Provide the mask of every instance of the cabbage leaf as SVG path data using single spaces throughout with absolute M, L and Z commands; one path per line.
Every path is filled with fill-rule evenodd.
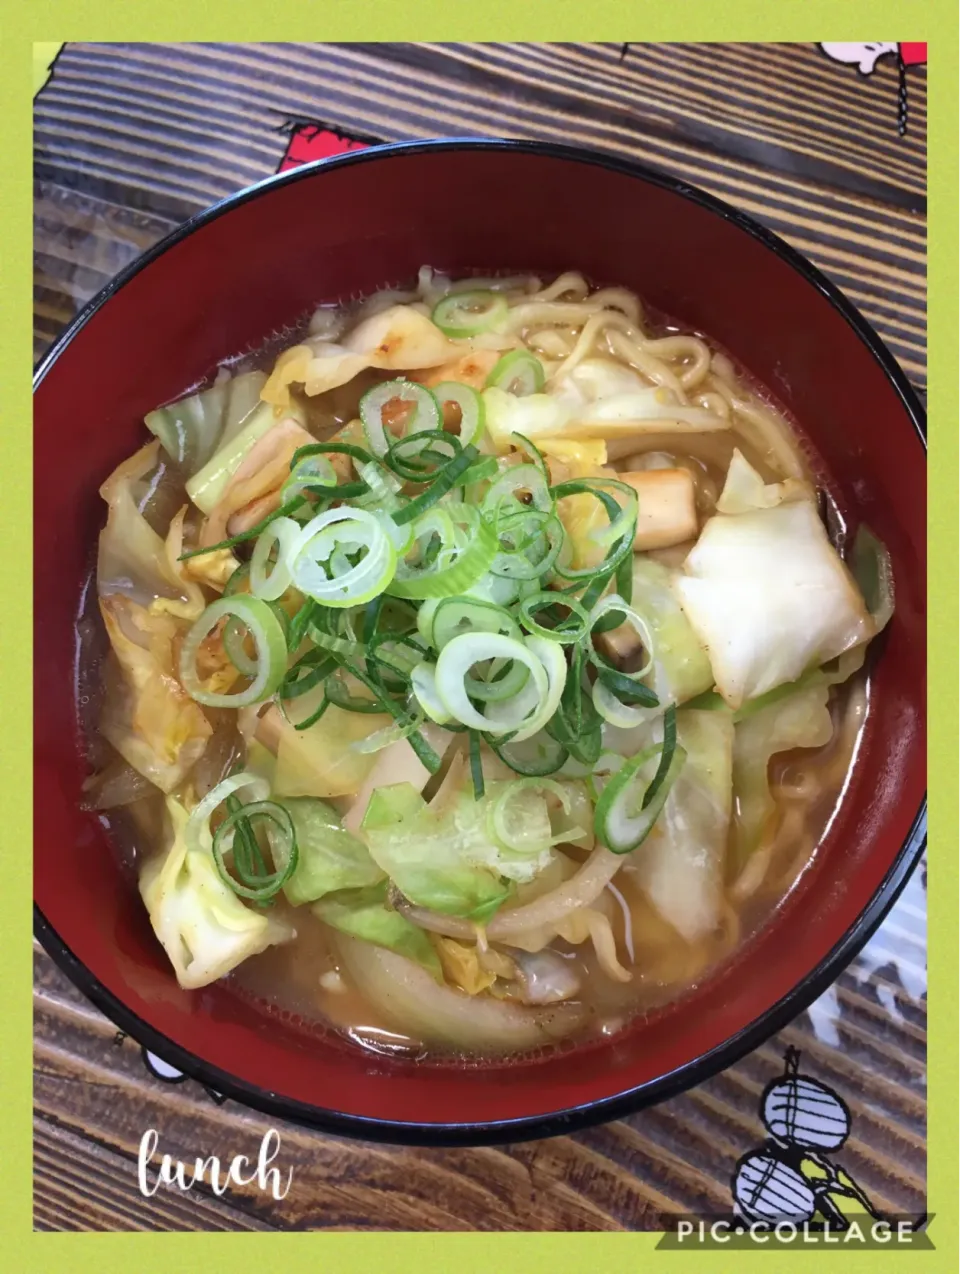
M 438 982 L 443 982 L 443 972 L 439 958 L 427 933 L 413 924 L 398 912 L 386 906 L 387 883 L 330 894 L 312 906 L 311 910 L 320 920 L 341 932 L 403 956 L 427 969 Z
M 274 916 L 248 908 L 220 877 L 212 857 L 203 850 L 187 850 L 185 834 L 188 812 L 174 797 L 166 801 L 172 841 L 166 853 L 146 863 L 141 873 L 139 887 L 154 930 L 174 968 L 179 984 L 186 989 L 200 988 L 228 974 L 244 960 L 274 944 L 294 938 L 294 930 Z
M 654 828 L 634 857 L 636 875 L 655 909 L 690 943 L 710 934 L 720 920 L 725 856 L 732 810 L 734 726 L 730 713 L 683 710 L 677 713 L 677 739 L 688 755 Z M 662 737 L 662 722 L 655 725 L 655 737 Z
M 462 801 L 438 817 L 410 784 L 402 783 L 379 789 L 370 803 L 360 830 L 373 858 L 410 902 L 439 912 L 465 917 L 486 922 L 507 896 L 508 888 L 484 860 L 489 842 L 479 825 L 479 818 L 464 819 Z M 496 859 L 496 850 L 491 846 L 488 857 Z
M 284 892 L 290 904 L 301 905 L 340 890 L 361 888 L 378 884 L 385 874 L 373 861 L 365 844 L 343 828 L 335 811 L 322 800 L 308 798 L 293 798 L 282 801 L 292 819 L 299 853 L 297 868 L 284 886 Z
M 232 377 L 224 370 L 209 388 L 152 411 L 145 418 L 146 427 L 158 438 L 169 457 L 177 464 L 187 477 L 191 477 L 208 462 L 216 450 L 238 431 L 259 402 L 260 392 L 266 380 L 265 374 L 257 370 Z
M 853 580 L 831 544 L 813 503 L 805 499 L 735 515 L 717 515 L 708 521 L 676 584 L 682 607 L 708 653 L 718 691 L 731 708 L 800 677 L 808 668 L 828 661 L 873 636 L 876 627 Z
M 757 848 L 774 807 L 774 801 L 770 791 L 768 770 L 772 755 L 797 748 L 819 748 L 827 744 L 833 736 L 833 721 L 828 707 L 829 685 L 820 684 L 798 691 L 753 713 L 736 724 L 733 758 L 733 777 L 736 807 L 733 848 L 739 865 Z

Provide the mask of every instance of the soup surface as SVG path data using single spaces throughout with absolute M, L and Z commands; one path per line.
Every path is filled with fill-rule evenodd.
M 177 978 L 188 989 L 228 976 L 240 995 L 379 1051 L 480 1058 L 511 1055 L 621 1028 L 628 1019 L 686 994 L 766 923 L 814 859 L 851 770 L 868 705 L 867 647 L 893 611 L 889 558 L 865 527 L 850 535 L 802 440 L 766 394 L 705 338 L 645 313 L 638 297 L 620 288 L 592 289 L 580 275 L 451 280 L 424 268 L 415 287 L 317 311 L 307 322 L 220 370 L 211 384 L 145 418 L 153 438 L 103 483 L 108 518 L 79 619 L 79 710 L 92 762 L 85 803 L 102 814 Z

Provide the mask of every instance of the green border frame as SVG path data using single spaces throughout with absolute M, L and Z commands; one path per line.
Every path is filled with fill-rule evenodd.
M 5 15 L 0 31 L 1 87 L 5 139 L 0 205 L 5 229 L 0 313 L 4 416 L 0 428 L 0 472 L 5 476 L 0 511 L 0 597 L 0 702 L 4 708 L 0 750 L 6 888 L 0 901 L 5 941 L 0 981 L 7 1018 L 0 1053 L 4 1117 L 0 1224 L 10 1269 L 113 1272 L 136 1262 L 142 1270 L 162 1269 L 172 1259 L 216 1267 L 228 1263 L 232 1274 L 261 1269 L 271 1236 L 194 1234 L 160 1238 L 152 1234 L 87 1238 L 32 1234 L 31 1141 L 31 971 L 26 959 L 30 935 L 31 751 L 31 474 L 32 44 L 52 36 L 106 40 L 271 40 L 303 38 L 307 12 L 311 36 L 328 40 L 401 39 L 616 40 L 642 35 L 648 41 L 802 41 L 880 34 L 938 35 L 929 50 L 930 417 L 929 530 L 930 670 L 934 711 L 930 721 L 929 979 L 930 987 L 928 1193 L 935 1253 L 881 1258 L 892 1269 L 957 1269 L 958 959 L 957 924 L 957 609 L 958 428 L 956 398 L 958 239 L 958 14 L 955 0 L 927 0 L 921 10 L 907 10 L 901 0 L 726 0 L 685 0 L 681 7 L 632 0 L 593 0 L 588 9 L 570 0 L 527 0 L 522 6 L 485 0 L 454 6 L 433 0 L 368 0 L 362 4 L 333 0 L 310 11 L 298 0 L 273 0 L 266 19 L 254 5 L 244 12 L 223 0 L 208 0 L 200 17 L 195 4 L 177 0 L 144 8 L 98 0 L 80 6 L 60 0 L 36 0 Z M 286 1266 L 336 1271 L 382 1262 L 397 1274 L 438 1265 L 466 1274 L 513 1268 L 532 1274 L 628 1267 L 653 1251 L 656 1234 L 420 1234 L 334 1234 L 287 1237 L 283 1257 Z M 700 1271 L 741 1269 L 740 1252 L 668 1252 L 660 1260 Z M 849 1272 L 874 1271 L 876 1253 L 841 1249 Z M 803 1262 L 800 1254 L 767 1253 L 765 1269 Z

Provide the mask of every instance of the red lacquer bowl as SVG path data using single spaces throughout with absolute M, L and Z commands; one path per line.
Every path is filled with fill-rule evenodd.
M 919 857 L 925 840 L 925 459 L 922 410 L 895 361 L 863 318 L 809 263 L 755 222 L 675 179 L 600 155 L 516 141 L 438 141 L 374 148 L 287 173 L 231 197 L 182 227 L 115 280 L 79 316 L 38 370 L 35 403 L 35 898 L 38 936 L 57 963 L 115 1023 L 165 1060 L 224 1094 L 268 1113 L 339 1133 L 400 1142 L 476 1143 L 552 1134 L 622 1115 L 697 1083 L 755 1047 L 820 994 L 881 921 Z M 80 811 L 81 761 L 74 704 L 75 622 L 84 571 L 104 516 L 98 484 L 144 438 L 143 415 L 208 375 L 223 358 L 255 346 L 314 306 L 410 279 L 424 262 L 449 271 L 579 269 L 596 283 L 625 283 L 658 310 L 716 339 L 782 400 L 811 439 L 848 518 L 867 521 L 893 554 L 898 606 L 873 674 L 866 734 L 843 801 L 812 870 L 773 923 L 727 968 L 686 998 L 608 1040 L 535 1061 L 470 1068 L 379 1059 L 331 1038 L 318 1040 L 248 1007 L 221 986 L 190 994 L 178 989 L 135 890 L 124 880 L 98 819 Z

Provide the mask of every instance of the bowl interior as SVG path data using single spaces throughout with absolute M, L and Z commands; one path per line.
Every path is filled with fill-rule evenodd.
M 359 154 L 317 172 L 302 172 L 236 204 L 180 238 L 121 286 L 74 334 L 41 380 L 35 402 L 35 898 L 45 918 L 94 979 L 148 1027 L 209 1066 L 276 1098 L 369 1119 L 444 1125 L 530 1118 L 612 1097 L 655 1081 L 713 1051 L 786 999 L 856 923 L 894 864 L 924 800 L 925 470 L 923 450 L 898 390 L 862 338 L 816 285 L 732 218 L 674 189 L 601 164 L 510 148 L 450 146 Z M 656 308 L 715 339 L 781 400 L 812 444 L 842 510 L 854 526 L 864 519 L 891 549 L 897 586 L 897 609 L 871 680 L 867 728 L 842 804 L 816 860 L 776 920 L 728 967 L 690 996 L 606 1041 L 536 1062 L 478 1068 L 424 1066 L 361 1055 L 332 1037 L 318 1039 L 242 1005 L 220 986 L 189 994 L 176 987 L 135 891 L 121 877 L 101 824 L 78 808 L 83 771 L 74 708 L 75 624 L 82 578 L 104 516 L 98 484 L 143 438 L 143 414 L 184 392 L 228 356 L 253 347 L 312 307 L 411 279 L 425 262 L 453 273 L 479 269 L 581 270 L 595 282 L 625 284 Z

